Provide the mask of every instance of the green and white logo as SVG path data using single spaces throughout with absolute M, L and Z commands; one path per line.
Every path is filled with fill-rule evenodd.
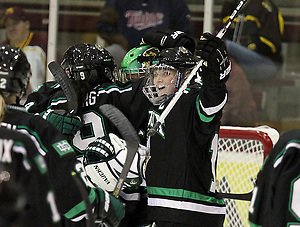
M 71 146 L 66 140 L 61 140 L 63 141 L 60 141 L 52 145 L 54 148 L 58 153 L 58 154 L 62 156 L 70 152 L 74 152 L 73 148 Z

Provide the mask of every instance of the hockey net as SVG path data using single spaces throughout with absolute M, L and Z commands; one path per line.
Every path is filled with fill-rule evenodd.
M 251 192 L 253 190 L 254 184 L 253 184 L 265 158 L 279 138 L 279 134 L 278 131 L 267 126 L 251 127 L 243 127 L 221 126 L 219 137 L 217 174 L 218 184 L 218 192 L 238 194 Z M 240 227 L 249 226 L 248 221 L 248 209 L 250 202 L 241 200 L 225 199 L 224 198 L 226 206 L 226 214 L 224 226 L 229 227 Z

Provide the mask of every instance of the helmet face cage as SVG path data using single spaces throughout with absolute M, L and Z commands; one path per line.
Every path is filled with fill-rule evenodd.
M 144 45 L 131 49 L 125 56 L 121 64 L 121 69 L 119 70 L 118 79 L 119 81 L 124 82 L 137 78 L 140 78 L 145 76 L 147 72 L 146 68 L 150 66 L 151 61 L 156 55 L 159 51 L 159 49 L 155 47 L 151 47 L 150 45 Z
M 100 84 L 114 80 L 115 76 L 115 69 L 116 65 L 112 56 L 109 52 L 100 45 L 82 44 L 76 44 L 78 45 L 71 46 L 65 53 L 61 64 L 64 69 L 69 77 L 70 78 L 76 81 L 87 81 Z
M 158 64 L 160 65 L 154 65 L 149 67 L 148 72 L 148 78 L 144 87 L 143 88 L 143 92 L 145 95 L 153 105 L 159 105 L 165 102 L 171 97 L 173 96 L 180 86 L 183 80 L 184 74 L 184 73 L 176 69 L 172 66 L 167 65 L 163 64 Z M 169 84 L 155 84 L 155 78 L 159 73 L 161 77 L 168 76 L 170 72 L 171 72 L 174 71 L 174 77 L 170 80 Z
M 9 45 L 4 45 L 0 47 L 0 90 L 3 92 L 4 96 L 9 96 L 10 92 L 16 94 L 19 99 L 23 97 L 26 93 L 27 88 L 29 83 L 30 75 L 31 77 L 30 65 L 25 54 L 20 48 L 16 48 Z
M 146 84 L 143 89 L 143 91 L 147 98 L 155 105 L 159 105 L 163 103 L 171 97 L 181 85 L 187 73 L 196 65 L 198 61 L 194 55 L 184 47 L 177 47 L 173 48 L 168 48 L 163 50 L 155 56 L 151 63 L 153 65 L 149 67 L 149 78 Z M 162 92 L 161 85 L 154 84 L 154 76 L 155 70 L 178 70 L 173 80 L 168 87 L 168 93 L 164 88 Z

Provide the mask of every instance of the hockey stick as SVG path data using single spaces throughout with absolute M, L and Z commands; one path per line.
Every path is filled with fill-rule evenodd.
M 89 200 L 89 197 L 87 191 L 85 190 L 86 186 L 80 179 L 80 177 L 75 174 L 72 174 L 72 176 L 75 182 L 78 187 L 80 193 L 86 206 L 87 216 L 87 222 L 86 227 L 93 227 L 95 226 L 95 222 L 94 217 L 92 210 L 92 206 Z
M 60 85 L 66 98 L 67 98 L 68 110 L 70 114 L 74 115 L 77 113 L 78 107 L 78 100 L 77 93 L 76 93 L 70 80 L 66 73 L 63 69 L 56 61 L 53 61 L 48 64 L 48 67 L 51 73 L 52 73 L 56 80 Z
M 184 82 L 174 96 L 168 105 L 162 113 L 152 128 L 149 129 L 148 134 L 149 136 L 153 136 L 156 132 L 165 119 L 185 90 L 189 84 L 191 80 L 196 74 L 196 73 L 200 67 L 202 67 L 204 60 L 200 60 L 200 61 L 193 69 Z M 221 30 L 220 30 L 216 36 L 217 37 L 221 39 L 227 31 L 228 29 L 235 17 L 238 12 L 247 0 L 241 0 L 234 11 L 233 12 L 230 16 Z
M 119 178 L 117 183 L 112 193 L 113 196 L 117 198 L 119 197 L 120 190 L 122 189 L 125 180 L 129 171 L 139 145 L 140 141 L 138 136 L 137 135 L 135 130 L 130 122 L 120 110 L 114 106 L 110 104 L 105 104 L 101 106 L 100 105 L 99 109 L 102 114 L 106 117 L 117 127 L 123 138 L 126 142 L 127 148 L 127 154 L 125 162 Z
M 252 191 L 247 193 L 241 194 L 236 194 L 226 193 L 222 193 L 218 192 L 217 195 L 222 198 L 226 199 L 230 199 L 239 200 L 251 201 L 252 195 Z
M 67 99 L 68 108 L 68 112 L 73 115 L 77 114 L 78 106 L 78 100 L 77 95 L 69 78 L 65 72 L 62 68 L 56 61 L 53 61 L 48 64 L 48 67 L 50 71 L 53 75 L 58 83 L 59 83 L 61 87 L 63 92 Z M 88 218 L 87 223 L 87 227 L 91 227 L 95 226 L 95 222 L 94 217 L 92 211 L 92 207 L 87 193 L 85 190 L 85 185 L 78 179 L 76 175 L 72 175 L 74 180 L 77 185 L 82 197 L 84 202 L 86 206 L 87 216 Z

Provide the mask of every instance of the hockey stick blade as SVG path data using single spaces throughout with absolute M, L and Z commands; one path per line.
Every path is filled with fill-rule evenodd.
M 78 108 L 78 101 L 77 94 L 74 89 L 71 81 L 65 72 L 62 68 L 56 61 L 53 61 L 48 64 L 48 67 L 51 73 L 52 73 L 56 80 L 60 85 L 63 91 L 63 92 L 67 99 L 68 109 L 69 113 L 73 114 L 74 116 L 77 112 Z
M 219 197 L 226 199 L 242 200 L 247 201 L 251 201 L 252 195 L 252 191 L 247 193 L 242 194 L 238 194 L 224 193 L 217 193 Z
M 114 197 L 118 198 L 123 185 L 129 171 L 137 150 L 140 142 L 139 137 L 138 137 L 134 128 L 130 122 L 126 117 L 119 109 L 112 105 L 108 104 L 103 105 L 99 107 L 100 112 L 112 122 L 117 128 L 126 142 L 127 148 L 127 154 L 124 165 L 117 183 L 112 194 Z

